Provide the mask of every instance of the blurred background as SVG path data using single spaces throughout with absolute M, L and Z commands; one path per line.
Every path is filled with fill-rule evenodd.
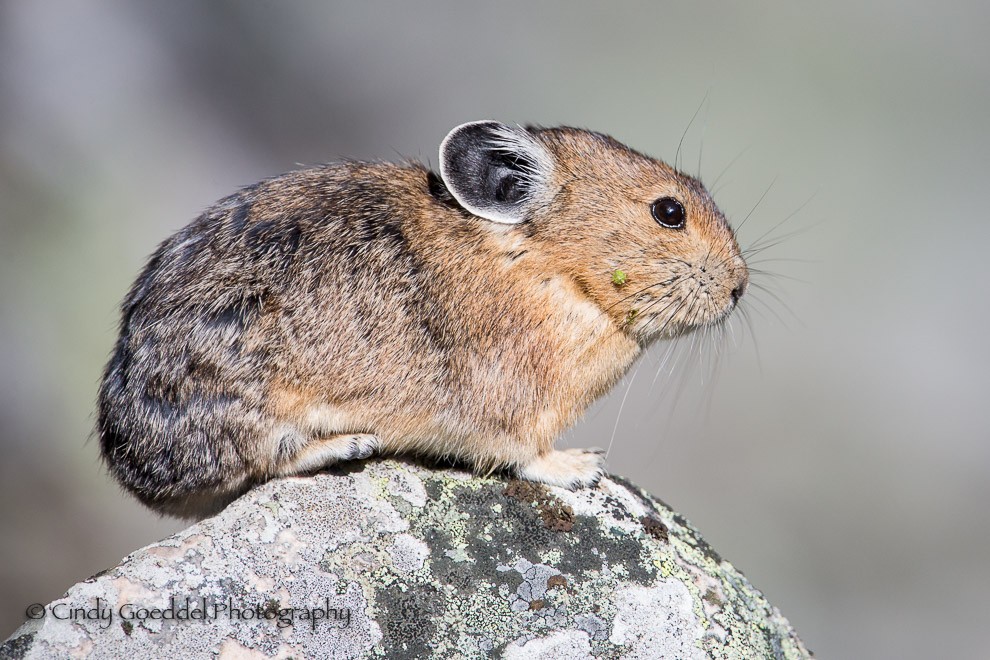
M 679 509 L 778 606 L 821 658 L 978 657 L 984 649 L 990 587 L 990 425 L 987 418 L 990 313 L 986 187 L 990 174 L 990 5 L 979 1 L 544 3 L 332 3 L 173 2 L 7 2 L 0 4 L 0 589 L 0 638 L 20 624 L 27 604 L 55 599 L 68 587 L 184 525 L 152 515 L 118 490 L 102 469 L 91 430 L 98 378 L 115 336 L 118 304 L 154 246 L 221 196 L 264 177 L 343 156 L 367 159 L 419 158 L 436 166 L 436 148 L 450 127 L 473 119 L 590 127 L 664 159 L 701 173 L 725 213 L 739 225 L 742 246 L 767 241 L 746 303 L 720 340 L 700 336 L 657 347 L 563 442 L 569 446 L 610 445 L 609 465 Z

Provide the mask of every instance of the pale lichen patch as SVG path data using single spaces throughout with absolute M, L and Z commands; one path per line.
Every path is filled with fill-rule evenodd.
M 392 564 L 396 571 L 403 574 L 409 574 L 421 570 L 424 566 L 425 561 L 429 554 L 429 549 L 423 541 L 408 534 L 398 534 L 394 539 L 389 551 L 391 556 Z
M 531 638 L 520 644 L 515 642 L 505 648 L 503 658 L 510 660 L 530 660 L 536 658 L 553 658 L 581 660 L 593 658 L 589 636 L 585 631 L 573 630 L 558 630 L 544 637 Z
M 671 580 L 661 580 L 657 584 L 647 587 L 635 585 L 621 588 L 615 592 L 616 612 L 610 638 L 611 643 L 629 648 L 624 657 L 631 658 L 701 658 L 706 657 L 699 645 L 701 635 L 693 609 L 693 600 L 689 591 L 679 582 Z M 666 617 L 657 617 L 657 611 L 665 611 Z

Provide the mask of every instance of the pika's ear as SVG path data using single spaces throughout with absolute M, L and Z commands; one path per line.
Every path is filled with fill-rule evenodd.
M 520 128 L 513 128 L 494 121 L 479 121 L 460 125 L 449 133 L 440 146 L 440 173 L 445 185 L 460 205 L 473 214 L 495 222 L 513 224 L 522 222 L 533 208 L 549 200 L 552 194 L 550 188 L 554 162 L 553 157 L 531 134 Z

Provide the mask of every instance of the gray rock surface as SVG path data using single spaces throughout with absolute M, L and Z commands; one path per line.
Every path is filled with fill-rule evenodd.
M 256 488 L 216 516 L 129 555 L 118 566 L 70 588 L 63 598 L 35 609 L 34 615 L 2 647 L 1 656 L 19 658 L 208 658 L 495 657 L 520 658 L 797 658 L 810 656 L 786 620 L 729 562 L 723 560 L 682 517 L 654 498 L 617 477 L 606 478 L 595 488 L 573 492 L 505 479 L 478 478 L 461 471 L 432 469 L 408 462 L 385 460 L 358 463 L 312 477 L 283 479 Z

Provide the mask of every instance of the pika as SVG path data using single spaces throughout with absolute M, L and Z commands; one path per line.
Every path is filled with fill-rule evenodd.
M 464 461 L 482 474 L 505 469 L 523 479 L 571 488 L 594 485 L 603 473 L 602 449 L 553 449 L 556 438 L 617 381 L 651 342 L 725 320 L 747 288 L 749 274 L 732 230 L 701 182 L 599 133 L 571 128 L 523 128 L 483 120 L 456 127 L 442 140 L 438 174 L 419 164 L 341 162 L 293 172 L 255 184 L 223 199 L 162 243 L 150 258 L 122 305 L 119 335 L 99 388 L 97 429 L 103 458 L 113 476 L 145 504 L 161 513 L 184 517 L 210 516 L 257 483 L 375 454 L 411 454 Z

